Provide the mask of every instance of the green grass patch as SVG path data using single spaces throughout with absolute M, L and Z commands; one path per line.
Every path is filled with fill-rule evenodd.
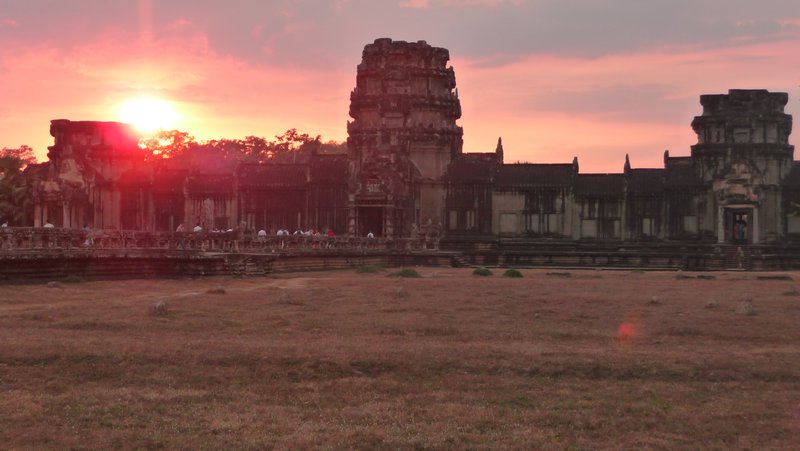
M 521 272 L 517 270 L 512 268 L 507 270 L 503 273 L 503 277 L 516 278 L 522 278 L 523 276 Z
M 796 287 L 790 287 L 790 289 L 784 292 L 783 293 L 784 296 L 800 296 L 800 291 L 798 291 Z
M 367 265 L 363 266 L 359 266 L 356 270 L 355 272 L 361 274 L 370 274 L 379 273 L 385 271 L 385 268 L 381 267 L 382 266 L 370 265 Z
M 407 268 L 405 268 L 398 271 L 388 274 L 388 277 L 394 277 L 415 278 L 420 278 L 421 276 L 416 270 Z
M 472 274 L 476 276 L 492 276 L 493 272 L 490 270 L 484 267 L 475 268 Z
M 88 281 L 83 277 L 76 275 L 69 275 L 60 280 L 63 283 L 84 283 Z

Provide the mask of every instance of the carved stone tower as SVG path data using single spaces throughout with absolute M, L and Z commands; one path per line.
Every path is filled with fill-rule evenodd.
M 785 93 L 772 93 L 765 90 L 731 90 L 726 94 L 700 96 L 704 114 L 693 119 L 692 126 L 699 140 L 691 149 L 695 169 L 705 184 L 712 188 L 706 200 L 707 214 L 716 218 L 718 241 L 745 244 L 782 239 L 781 183 L 792 168 L 794 147 L 787 142 L 792 128 L 792 117 L 783 111 L 789 96 Z
M 453 68 L 446 66 L 450 55 L 447 49 L 433 47 L 422 41 L 411 43 L 383 38 L 365 46 L 361 62 L 358 66 L 356 86 L 351 94 L 350 115 L 354 120 L 348 123 L 348 144 L 350 164 L 348 178 L 349 234 L 363 236 L 371 231 L 376 235 L 388 237 L 410 236 L 417 226 L 434 228 L 443 223 L 445 199 L 443 175 L 452 158 L 461 153 L 463 129 L 455 124 L 461 115 Z

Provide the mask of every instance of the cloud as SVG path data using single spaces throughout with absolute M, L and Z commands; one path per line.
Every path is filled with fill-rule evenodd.
M 421 9 L 428 8 L 430 4 L 429 0 L 404 0 L 399 3 L 399 6 L 403 8 L 417 8 Z
M 792 114 L 798 111 L 800 62 L 786 56 L 800 52 L 800 40 L 789 39 L 781 42 L 752 44 L 738 48 L 628 53 L 594 58 L 557 55 L 529 55 L 501 67 L 486 66 L 483 59 L 474 60 L 458 57 L 453 59 L 463 111 L 461 123 L 465 130 L 465 151 L 485 151 L 493 149 L 497 136 L 503 135 L 507 156 L 513 161 L 565 162 L 575 154 L 581 159 L 583 168 L 598 171 L 618 170 L 618 161 L 629 152 L 642 167 L 659 167 L 663 150 L 669 148 L 674 155 L 686 155 L 696 139 L 689 125 L 693 116 L 700 114 L 699 95 L 710 93 L 725 93 L 732 88 L 764 88 L 773 91 L 789 91 L 791 99 L 786 111 Z
M 405 8 L 412 8 L 425 9 L 433 5 L 449 7 L 454 6 L 460 7 L 469 6 L 487 6 L 494 7 L 507 4 L 520 6 L 528 2 L 525 0 L 403 0 L 399 2 L 399 6 Z
M 334 139 L 344 139 L 349 95 L 364 45 L 380 37 L 426 42 L 451 50 L 464 112 L 466 150 L 493 150 L 498 135 L 504 135 L 509 158 L 532 161 L 570 161 L 573 154 L 580 156 L 582 168 L 617 170 L 626 151 L 644 165 L 658 165 L 664 147 L 685 154 L 694 138 L 688 123 L 699 110 L 698 95 L 740 87 L 758 87 L 791 92 L 790 111 L 798 108 L 800 63 L 791 57 L 800 51 L 800 7 L 796 0 L 772 0 L 767 4 L 745 0 L 646 2 L 638 0 L 547 0 L 525 1 L 477 0 L 338 0 L 330 3 L 316 0 L 238 0 L 235 7 L 221 7 L 217 0 L 175 0 L 168 2 L 92 2 L 92 8 L 76 8 L 73 2 L 50 2 L 46 10 L 30 0 L 6 0 L 0 18 L 0 93 L 7 115 L 0 120 L 0 137 L 14 144 L 31 143 L 41 154 L 51 141 L 46 127 L 50 118 L 113 119 L 120 101 L 138 95 L 155 95 L 173 100 L 188 119 L 181 126 L 202 137 L 273 135 L 293 126 Z M 13 18 L 13 26 L 2 23 L 3 18 Z
M 58 118 L 78 120 L 117 120 L 119 106 L 127 99 L 145 96 L 153 96 L 172 101 L 183 118 L 177 126 L 203 139 L 244 136 L 251 134 L 271 136 L 295 127 L 313 134 L 323 134 L 326 139 L 344 139 L 348 97 L 355 75 L 350 71 L 319 71 L 300 68 L 274 67 L 218 53 L 209 47 L 206 35 L 188 27 L 182 34 L 172 34 L 170 38 L 141 41 L 126 39 L 123 34 L 109 32 L 85 45 L 65 50 L 50 46 L 40 46 L 0 50 L 0 65 L 9 69 L 0 73 L 0 95 L 8 105 L 15 105 L 13 116 L 0 123 L 3 139 L 33 145 L 40 159 L 52 141 L 48 134 L 49 119 Z
M 0 18 L 0 28 L 17 28 L 18 24 L 16 20 L 9 18 Z

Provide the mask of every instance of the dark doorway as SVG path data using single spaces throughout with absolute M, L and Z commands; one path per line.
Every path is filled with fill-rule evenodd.
M 729 210 L 726 215 L 726 241 L 735 244 L 747 244 L 751 242 L 751 231 L 752 211 L 748 209 L 743 210 Z
M 383 208 L 379 207 L 361 207 L 358 212 L 359 226 L 358 235 L 362 237 L 367 236 L 368 232 L 372 232 L 374 236 L 379 237 L 383 235 Z

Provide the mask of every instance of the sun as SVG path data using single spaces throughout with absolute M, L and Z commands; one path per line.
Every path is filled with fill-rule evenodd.
M 121 105 L 119 115 L 121 121 L 131 124 L 144 133 L 151 133 L 160 130 L 169 130 L 174 129 L 177 122 L 178 122 L 179 116 L 169 101 L 153 98 L 138 98 L 127 100 Z

